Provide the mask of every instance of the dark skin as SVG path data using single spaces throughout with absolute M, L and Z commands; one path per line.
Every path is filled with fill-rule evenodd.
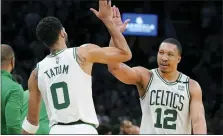
M 108 68 L 111 74 L 117 78 L 117 79 L 126 84 L 131 85 L 136 85 L 138 90 L 139 96 L 141 97 L 145 95 L 147 85 L 151 77 L 152 73 L 149 69 L 140 66 L 134 67 L 130 67 L 123 63 L 111 63 L 113 64 L 108 64 Z M 179 70 L 178 72 L 177 67 L 181 59 L 181 55 L 176 45 L 169 43 L 162 42 L 159 48 L 157 55 L 158 71 L 162 78 L 169 82 L 173 82 L 176 81 L 179 75 Z M 193 134 L 207 134 L 206 119 L 205 120 L 204 108 L 202 98 L 202 91 L 200 85 L 195 80 L 191 79 L 189 80 L 190 100 L 190 114 L 189 112 L 192 122 Z M 117 28 L 119 28 L 121 32 L 124 32 L 126 24 L 122 22 L 118 8 L 114 7 L 113 6 L 113 11 L 117 16 L 117 17 L 113 19 L 116 20 L 116 24 Z M 114 45 L 113 42 L 112 37 L 110 43 L 109 47 L 115 47 L 115 43 Z

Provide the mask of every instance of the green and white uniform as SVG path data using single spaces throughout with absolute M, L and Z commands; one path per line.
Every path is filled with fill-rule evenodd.
M 148 84 L 146 92 L 144 96 L 140 100 L 141 107 L 142 111 L 142 118 L 140 130 L 140 134 L 191 134 L 191 121 L 189 111 L 190 100 L 189 87 L 189 77 L 181 73 L 180 73 L 178 78 L 176 82 L 168 82 L 163 79 L 158 72 L 158 69 L 154 69 L 150 71 L 152 71 L 152 75 Z
M 66 124 L 74 122 L 81 121 L 80 120 L 86 123 L 92 124 L 97 127 L 99 123 L 97 118 L 92 95 L 92 82 L 91 77 L 84 72 L 79 65 L 76 60 L 76 48 L 68 48 L 63 50 L 62 50 L 55 55 L 49 55 L 42 60 L 42 61 L 38 63 L 38 86 L 45 104 L 47 111 L 50 123 L 51 131 L 50 129 L 50 134 L 82 134 L 82 132 L 78 132 L 82 129 L 74 130 L 76 129 L 71 127 L 75 125 L 67 125 L 67 129 L 65 125 L 61 125 L 62 130 L 61 128 L 52 129 L 59 126 L 58 123 L 62 123 Z M 83 134 L 97 134 L 96 129 L 90 125 L 84 125 L 88 127 L 82 130 L 84 130 Z

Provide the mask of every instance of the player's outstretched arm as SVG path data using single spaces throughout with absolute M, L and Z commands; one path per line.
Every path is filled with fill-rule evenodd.
M 35 134 L 38 129 L 39 125 L 39 114 L 40 108 L 41 96 L 40 92 L 38 88 L 37 77 L 37 69 L 34 69 L 31 74 L 28 81 L 28 87 L 30 94 L 28 104 L 28 114 L 23 123 L 22 127 L 23 129 L 22 134 Z
M 113 47 L 99 47 L 98 45 L 92 44 L 86 44 L 84 45 L 83 45 L 77 49 L 77 54 L 79 58 L 79 60 L 82 60 L 82 63 L 88 62 L 95 63 L 104 63 L 102 64 L 116 63 L 125 62 L 131 59 L 131 55 L 127 54 L 123 51 L 117 48 Z
M 136 85 L 141 82 L 140 71 L 140 70 L 144 68 L 140 67 L 134 67 L 132 68 L 123 63 L 111 63 L 107 65 L 110 72 L 111 73 L 118 79 L 122 82 L 126 84 L 135 85 Z M 127 25 L 130 20 L 127 20 L 123 23 L 121 19 L 120 11 L 119 11 L 118 7 L 114 6 L 112 7 L 113 15 L 113 21 L 115 24 L 117 28 L 120 32 L 124 32 L 125 29 Z M 111 38 L 110 42 L 109 47 L 116 47 L 116 46 L 112 37 Z
M 202 100 L 202 93 L 200 85 L 195 81 L 194 80 L 190 80 L 189 84 L 191 101 L 190 104 L 190 114 L 192 122 L 193 134 L 207 134 L 206 122 L 204 108 Z
M 112 66 L 111 68 L 109 64 L 108 67 L 108 69 L 111 74 L 117 78 L 117 79 L 126 84 L 132 85 L 136 85 L 141 82 L 141 77 L 140 72 L 142 68 L 143 67 L 134 67 L 132 68 L 127 65 L 123 63 L 120 63 L 116 64 L 112 64 Z
M 132 68 L 123 63 L 115 63 L 117 64 L 108 65 L 108 69 L 110 73 L 114 76 L 120 81 L 126 84 L 132 85 L 136 85 L 138 89 L 139 96 L 142 97 L 145 95 L 146 89 L 148 82 L 147 80 L 150 80 L 152 73 L 147 69 L 140 66 Z M 147 78 L 149 79 L 146 79 Z
M 104 23 L 108 30 L 112 38 L 116 48 L 120 50 L 121 54 L 124 54 L 129 57 L 130 60 L 132 55 L 126 40 L 122 34 L 119 29 L 117 29 L 116 25 L 113 20 L 113 10 L 111 6 L 111 0 L 107 1 L 109 0 L 99 0 L 99 11 L 94 10 L 96 9 L 91 8 L 91 11 Z M 110 50 L 114 50 L 116 49 L 112 49 Z

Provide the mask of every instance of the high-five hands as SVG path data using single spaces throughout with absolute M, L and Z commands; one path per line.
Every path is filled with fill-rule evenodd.
M 104 22 L 105 21 L 112 21 L 113 14 L 111 4 L 111 0 L 99 0 L 99 11 L 96 10 L 92 8 L 90 9 L 100 20 Z
M 111 7 L 111 0 L 99 0 L 99 11 L 96 10 L 92 8 L 90 9 L 101 21 L 105 22 L 106 21 L 110 21 L 108 22 L 112 21 L 120 31 L 120 32 L 124 32 L 128 23 L 129 23 L 130 19 L 125 20 L 124 23 L 122 22 L 120 13 L 119 9 L 115 6 Z
M 113 19 L 112 19 L 116 26 L 117 27 L 119 27 L 117 28 L 121 31 L 119 32 L 124 32 L 128 23 L 129 23 L 130 19 L 125 20 L 124 23 L 122 22 L 120 12 L 118 8 L 119 7 L 114 6 L 112 7 L 113 13 Z

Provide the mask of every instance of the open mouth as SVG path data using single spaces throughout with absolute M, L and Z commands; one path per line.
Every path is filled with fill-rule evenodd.
M 160 64 L 160 66 L 165 67 L 170 66 L 167 64 Z

